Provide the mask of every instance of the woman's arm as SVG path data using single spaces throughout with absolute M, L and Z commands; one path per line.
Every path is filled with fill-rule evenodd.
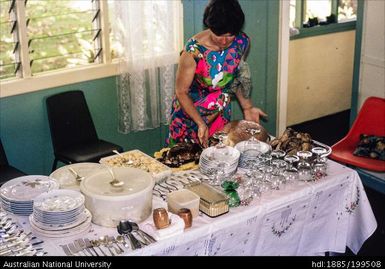
M 244 119 L 246 120 L 253 121 L 259 123 L 260 119 L 261 116 L 265 117 L 269 116 L 259 108 L 253 106 L 251 99 L 247 98 L 244 97 L 241 91 L 242 90 L 237 90 L 235 94 L 242 108 L 244 115 Z
M 198 137 L 201 144 L 205 147 L 207 147 L 208 135 L 208 128 L 206 124 L 202 118 L 194 105 L 192 100 L 188 93 L 195 74 L 196 63 L 192 56 L 184 51 L 181 56 L 180 59 L 176 77 L 176 96 L 182 108 L 191 118 L 198 126 Z

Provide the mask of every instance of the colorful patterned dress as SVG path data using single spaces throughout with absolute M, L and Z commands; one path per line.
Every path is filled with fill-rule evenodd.
M 242 57 L 248 47 L 249 39 L 245 33 L 239 33 L 229 47 L 222 51 L 213 51 L 201 45 L 193 38 L 188 41 L 185 47 L 185 51 L 193 56 L 197 65 L 194 78 L 190 87 L 189 94 L 193 101 L 194 105 L 209 128 L 209 137 L 221 128 L 230 121 L 231 115 L 231 98 L 233 94 L 230 86 L 239 70 L 238 67 Z M 172 107 L 169 129 L 169 135 L 166 142 L 170 147 L 179 142 L 192 141 L 199 143 L 198 134 L 197 136 L 198 127 L 194 121 L 185 113 L 175 95 L 174 97 Z M 216 113 L 217 117 L 209 124 L 208 117 Z

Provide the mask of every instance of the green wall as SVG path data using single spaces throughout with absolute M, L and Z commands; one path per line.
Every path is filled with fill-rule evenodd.
M 34 93 L 15 96 L 0 99 L 0 136 L 2 141 L 10 163 L 20 169 L 29 174 L 49 174 L 52 166 L 53 158 L 53 152 L 46 110 L 45 99 L 50 95 L 70 90 L 80 89 L 85 93 L 86 99 L 96 127 L 99 137 L 106 140 L 111 141 L 120 145 L 126 150 L 138 148 L 147 153 L 152 153 L 157 150 L 162 146 L 161 139 L 161 128 L 140 132 L 134 132 L 127 135 L 124 135 L 117 132 L 117 103 L 115 83 L 115 77 L 108 78 L 91 81 L 40 91 Z
M 261 122 L 271 134 L 275 134 L 276 129 L 277 93 L 278 50 L 279 24 L 279 0 L 239 0 L 246 17 L 244 32 L 247 33 L 251 40 L 251 44 L 249 54 L 247 60 L 251 68 L 252 85 L 253 85 L 252 95 L 253 103 L 264 110 L 269 116 L 266 122 Z M 184 0 L 184 36 L 185 40 L 202 30 L 203 26 L 202 20 L 204 8 L 208 1 L 206 0 Z M 233 101 L 233 119 L 240 119 L 243 117 L 241 109 L 237 103 Z
M 125 135 L 117 133 L 117 101 L 115 77 L 96 80 L 44 90 L 32 93 L 2 98 L 0 100 L 0 136 L 10 163 L 28 174 L 38 174 L 49 175 L 53 160 L 53 152 L 46 113 L 45 100 L 50 95 L 65 91 L 77 89 L 84 91 L 99 137 L 106 140 L 119 144 L 126 150 L 137 148 L 149 154 L 163 147 L 166 131 L 166 127 L 140 132 L 135 132 Z M 263 124 L 271 133 L 275 133 L 278 44 L 278 24 L 279 0 L 239 0 L 242 6 L 246 16 L 245 32 L 250 36 L 252 44 L 248 58 L 252 71 L 253 88 L 252 97 L 255 104 L 265 110 L 269 115 L 268 121 Z M 207 0 L 184 0 L 184 26 L 185 40 L 202 29 L 202 13 Z M 241 109 L 234 104 L 234 118 L 238 119 L 242 117 Z

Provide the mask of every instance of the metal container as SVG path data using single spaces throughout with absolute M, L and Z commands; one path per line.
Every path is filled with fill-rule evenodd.
M 229 211 L 228 198 L 226 195 L 208 184 L 204 183 L 190 186 L 189 185 L 188 189 L 193 192 L 200 196 L 200 201 L 199 208 L 202 212 L 211 217 L 216 217 L 223 214 L 227 213 Z

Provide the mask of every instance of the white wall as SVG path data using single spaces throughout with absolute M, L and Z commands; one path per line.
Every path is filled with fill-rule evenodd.
M 385 98 L 385 56 L 384 52 L 385 48 L 385 23 L 384 18 L 385 14 L 385 1 L 381 0 L 370 0 L 365 1 L 363 27 L 360 69 L 360 77 L 358 99 L 358 111 L 360 108 L 364 101 L 370 96 L 375 96 Z
M 290 41 L 289 50 L 288 96 L 287 105 L 287 124 L 288 126 L 304 122 L 350 109 L 351 105 L 353 70 L 355 35 L 355 31 L 352 30 L 292 40 Z

